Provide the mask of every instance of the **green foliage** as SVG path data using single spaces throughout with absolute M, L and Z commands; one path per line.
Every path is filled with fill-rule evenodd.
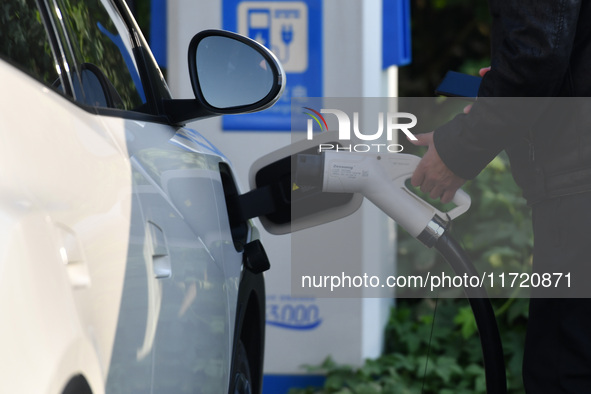
M 453 393 L 486 393 L 486 384 L 480 342 L 475 330 L 474 319 L 466 300 L 442 299 L 436 302 L 432 300 L 403 300 L 393 309 L 386 331 L 387 348 L 384 355 L 374 360 L 368 360 L 359 368 L 337 364 L 329 356 L 320 366 L 307 366 L 310 372 L 325 373 L 327 377 L 323 388 L 292 389 L 289 394 L 318 394 Z M 497 317 L 502 333 L 507 366 L 508 387 L 510 393 L 523 393 L 520 375 L 524 334 L 524 326 L 527 316 L 527 299 L 511 299 L 507 301 L 495 300 L 497 304 L 504 302 L 507 306 L 500 305 L 497 309 L 503 311 Z

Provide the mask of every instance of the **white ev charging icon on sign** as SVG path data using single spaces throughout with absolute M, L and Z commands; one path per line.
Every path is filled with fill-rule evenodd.
M 248 9 L 248 36 L 264 46 L 270 46 L 270 13 L 268 9 Z
M 246 1 L 238 4 L 238 33 L 246 35 L 272 50 L 281 62 L 286 73 L 304 73 L 308 67 L 308 8 L 306 3 L 300 1 L 286 2 L 278 2 Z

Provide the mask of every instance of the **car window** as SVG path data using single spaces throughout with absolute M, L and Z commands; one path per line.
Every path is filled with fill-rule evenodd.
M 57 62 L 54 57 L 44 24 L 35 0 L 3 0 L 0 9 L 0 56 L 4 58 L 47 85 L 55 87 L 60 84 Z
M 144 112 L 146 108 L 146 98 L 137 65 L 134 56 L 129 32 L 116 9 L 106 0 L 55 0 L 52 11 L 67 33 L 65 46 L 73 53 L 75 65 L 71 70 L 74 92 L 76 100 L 88 105 Z

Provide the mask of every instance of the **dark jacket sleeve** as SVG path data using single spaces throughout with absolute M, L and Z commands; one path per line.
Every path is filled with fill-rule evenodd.
M 435 146 L 444 163 L 457 175 L 465 179 L 472 179 L 499 153 L 517 139 L 527 138 L 528 126 L 545 108 L 523 108 L 520 104 L 527 104 L 527 100 L 488 99 L 504 97 L 551 97 L 565 94 L 565 89 L 568 85 L 569 60 L 572 52 L 581 0 L 489 0 L 489 6 L 492 17 L 491 46 L 491 69 L 484 77 L 480 87 L 478 99 L 469 114 L 462 114 L 435 130 L 434 137 Z

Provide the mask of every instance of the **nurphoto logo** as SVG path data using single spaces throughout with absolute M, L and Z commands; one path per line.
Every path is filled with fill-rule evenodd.
M 317 124 L 321 132 L 328 131 L 328 125 L 326 119 L 322 114 L 330 114 L 336 116 L 338 123 L 338 137 L 339 141 L 351 141 L 352 137 L 358 140 L 365 141 L 377 141 L 383 138 L 385 128 L 386 138 L 388 142 L 392 142 L 397 136 L 394 131 L 402 131 L 409 140 L 418 140 L 409 129 L 413 128 L 417 123 L 417 119 L 415 115 L 405 112 L 397 112 L 393 113 L 387 112 L 385 116 L 383 112 L 378 112 L 378 127 L 377 131 L 370 134 L 364 133 L 359 128 L 360 119 L 359 112 L 353 112 L 353 123 L 350 118 L 344 111 L 336 109 L 321 109 L 317 111 L 309 107 L 303 107 L 305 111 L 303 113 L 311 117 L 307 121 L 307 140 L 313 140 L 314 124 Z M 347 151 L 352 152 L 387 151 L 393 153 L 397 153 L 403 151 L 403 146 L 395 143 L 379 143 L 362 143 L 345 145 L 325 144 L 319 144 L 319 152 L 327 150 Z M 401 119 L 409 121 L 400 123 Z

